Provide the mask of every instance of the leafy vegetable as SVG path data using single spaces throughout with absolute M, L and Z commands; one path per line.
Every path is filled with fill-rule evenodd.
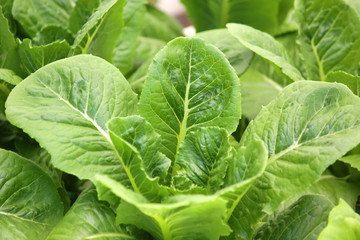
M 355 10 L 346 4 L 341 0 L 330 0 L 325 2 L 321 0 L 302 0 L 297 2 L 296 10 L 299 24 L 300 42 L 302 49 L 303 57 L 307 60 L 304 62 L 306 70 L 309 79 L 318 80 L 324 80 L 329 72 L 338 70 L 342 70 L 352 74 L 358 70 L 360 58 L 360 53 L 358 50 L 360 46 L 360 20 Z
M 155 129 L 162 137 L 160 151 L 162 152 L 173 161 L 187 133 L 203 126 L 217 126 L 222 127 L 231 132 L 235 130 L 240 114 L 240 104 L 239 81 L 233 69 L 229 67 L 228 62 L 220 51 L 198 39 L 179 38 L 175 41 L 170 42 L 168 46 L 158 53 L 150 67 L 148 75 L 139 103 L 139 111 L 142 116 L 153 125 Z
M 182 1 L 197 31 L 195 37 L 183 37 L 182 27 L 177 20 L 156 8 L 151 0 L 0 0 L 0 239 L 58 240 L 69 239 L 169 240 L 180 239 L 218 240 L 283 239 L 341 239 L 358 240 L 359 218 L 353 210 L 360 211 L 360 169 L 359 165 L 360 143 L 360 102 L 358 84 L 360 71 L 359 8 L 355 0 L 295 0 L 244 0 Z
M 327 218 L 333 206 L 331 202 L 324 197 L 315 195 L 305 195 L 297 200 L 297 201 L 284 211 L 279 214 L 273 219 L 261 226 L 254 237 L 254 239 L 293 239 L 304 239 L 308 240 L 317 238 L 319 234 L 325 227 L 327 223 Z
M 328 220 L 328 225 L 321 233 L 318 239 L 320 240 L 327 239 L 336 239 L 340 238 L 345 239 L 357 239 L 360 235 L 360 218 L 346 203 L 341 198 L 339 203 L 330 213 Z

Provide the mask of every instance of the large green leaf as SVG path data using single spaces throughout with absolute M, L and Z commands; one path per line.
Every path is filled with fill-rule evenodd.
M 168 240 L 175 239 L 184 240 L 188 239 L 197 240 L 218 240 L 220 236 L 229 234 L 230 230 L 228 226 L 223 222 L 226 211 L 226 202 L 216 196 L 190 195 L 180 195 L 172 197 L 160 204 L 150 203 L 141 195 L 125 188 L 119 183 L 106 176 L 97 176 L 97 182 L 103 185 L 104 188 L 109 188 L 115 194 L 123 200 L 117 210 L 117 222 L 121 224 L 132 224 L 149 232 L 156 240 Z
M 0 7 L 0 68 L 6 68 L 10 69 L 14 71 L 18 74 L 21 74 L 21 72 L 19 64 L 19 58 L 17 52 L 17 45 L 13 35 L 10 30 L 9 28 L 8 21 L 3 14 L 1 6 Z
M 264 58 L 274 65 L 274 66 L 279 68 L 282 73 L 291 80 L 295 81 L 303 79 L 300 72 L 294 66 L 289 63 L 289 59 L 286 51 L 283 45 L 279 42 L 275 40 L 272 36 L 268 34 L 255 29 L 249 26 L 240 24 L 228 24 L 227 26 L 230 33 L 239 40 L 241 44 L 253 51 L 260 56 Z
M 330 82 L 336 82 L 345 84 L 352 92 L 358 96 L 360 96 L 360 77 L 352 75 L 348 73 L 341 71 L 337 71 L 335 72 L 330 72 L 327 76 L 325 80 L 325 81 Z
M 206 128 L 201 128 L 188 134 L 182 143 L 179 150 L 178 157 L 174 162 L 180 166 L 180 169 L 175 176 L 174 182 L 175 186 L 183 190 L 185 190 L 191 187 L 198 186 L 204 188 L 209 195 L 220 189 L 223 184 L 227 169 L 227 165 L 226 158 L 228 158 L 231 148 L 228 139 L 228 133 L 223 129 L 212 127 L 208 127 Z
M 274 31 L 279 24 L 279 20 L 283 20 L 286 15 L 289 8 L 284 5 L 283 0 L 204 0 L 200 1 L 186 0 L 180 0 L 185 5 L 187 12 L 198 32 L 217 28 L 224 28 L 227 23 L 242 23 L 264 31 L 270 32 Z M 281 7 L 281 17 L 278 17 L 279 9 Z
M 241 85 L 241 93 L 242 99 L 241 104 L 242 114 L 250 119 L 254 119 L 260 111 L 262 107 L 268 104 L 280 93 L 283 88 L 273 80 L 264 74 L 257 71 L 251 67 L 240 77 Z
M 58 42 L 54 42 L 47 45 L 36 46 L 32 46 L 32 43 L 30 39 L 24 39 L 19 45 L 19 53 L 21 65 L 25 73 L 29 75 L 47 64 L 67 57 L 71 49 L 70 45 L 66 41 Z
M 139 112 L 147 121 L 151 123 L 155 130 L 161 135 L 162 144 L 158 149 L 165 154 L 173 161 L 187 133 L 204 126 L 216 126 L 224 128 L 230 133 L 236 129 L 240 115 L 240 97 L 239 80 L 235 72 L 223 54 L 215 47 L 207 44 L 202 40 L 194 38 L 177 38 L 171 42 L 157 54 L 149 69 L 148 77 L 145 84 L 139 103 Z
M 123 167 L 127 174 L 133 188 L 135 192 L 140 193 L 144 196 L 151 202 L 159 202 L 168 195 L 168 191 L 163 187 L 159 186 L 158 182 L 159 178 L 165 179 L 168 169 L 171 163 L 165 156 L 157 151 L 160 141 L 159 136 L 154 130 L 150 124 L 140 117 L 135 116 L 124 118 L 115 118 L 109 121 L 107 125 L 109 130 L 109 134 Z
M 360 238 L 360 216 L 344 201 L 341 198 L 339 203 L 330 213 L 328 220 L 328 225 L 321 233 L 318 240 L 336 240 L 340 239 L 345 240 L 356 240 Z
M 25 31 L 30 37 L 34 37 L 41 29 L 47 25 L 52 24 L 62 26 L 67 26 L 69 19 L 69 15 L 73 7 L 72 8 L 71 0 L 14 0 L 12 11 L 14 17 L 21 25 Z
M 113 52 L 117 41 L 121 33 L 123 26 L 123 9 L 125 0 L 104 0 L 100 5 L 98 9 L 90 16 L 88 20 L 77 33 L 73 45 L 76 51 L 80 50 L 82 54 L 83 53 L 88 53 L 93 54 L 107 60 L 107 61 L 112 62 Z
M 267 107 L 263 108 L 254 121 L 250 123 L 240 142 L 242 146 L 246 146 L 251 139 L 253 135 L 257 135 L 264 141 L 268 151 L 268 161 L 264 174 L 258 178 L 245 195 L 235 210 L 230 221 L 234 234 L 237 238 L 250 238 L 253 232 L 252 228 L 265 213 L 271 214 L 281 202 L 306 189 L 315 181 L 328 166 L 354 147 L 360 142 L 360 99 L 342 84 L 307 81 L 299 81 L 285 88 Z
M 122 30 L 120 38 L 117 40 L 116 45 L 113 56 L 113 64 L 120 69 L 120 70 L 124 75 L 129 72 L 132 68 L 137 44 L 137 39 L 140 34 L 144 24 L 145 19 L 146 7 L 147 0 L 127 0 L 124 9 L 124 16 L 123 14 L 124 22 L 124 26 Z
M 152 5 L 147 5 L 147 12 L 145 16 L 145 22 L 144 27 L 142 32 L 142 36 L 156 39 L 161 40 L 167 42 L 175 38 L 183 35 L 181 26 L 179 22 L 175 18 L 168 15 L 163 12 L 155 7 L 151 6 Z
M 136 113 L 136 96 L 131 90 L 126 80 L 116 68 L 104 60 L 94 56 L 80 55 L 55 62 L 47 65 L 28 77 L 15 87 L 9 96 L 6 105 L 6 114 L 11 123 L 21 128 L 32 137 L 36 139 L 51 155 L 53 163 L 57 168 L 77 176 L 82 179 L 93 179 L 95 173 L 101 173 L 108 174 L 128 186 L 128 179 L 114 150 L 106 127 L 106 122 L 114 117 L 131 115 Z
M 279 240 L 286 240 L 290 239 L 295 240 L 316 240 L 321 231 L 327 226 L 327 219 L 330 212 L 334 205 L 325 197 L 318 195 L 305 195 L 300 198 L 290 206 L 268 222 L 259 228 L 253 239 L 270 240 L 276 239 Z
M 203 32 L 196 34 L 196 37 L 204 39 L 207 42 L 213 44 L 221 50 L 234 68 L 237 74 L 237 75 L 241 75 L 249 67 L 250 63 L 253 58 L 253 52 L 246 48 L 245 46 L 241 45 L 237 39 L 229 33 L 227 29 L 217 29 Z
M 115 222 L 115 215 L 106 202 L 99 201 L 97 198 L 97 193 L 95 188 L 91 187 L 82 192 L 82 193 L 71 208 L 63 218 L 50 233 L 46 240 L 77 240 L 94 239 L 109 240 L 114 239 L 118 240 L 133 239 L 133 238 L 123 233 L 120 228 Z
M 332 71 L 341 70 L 354 74 L 359 67 L 360 57 L 360 51 L 357 50 L 360 48 L 360 20 L 355 10 L 343 2 L 343 0 L 298 0 L 296 6 L 298 21 L 300 28 L 300 42 L 304 59 L 305 68 L 309 79 L 316 80 L 325 80 L 327 74 Z
M 0 149 L 0 173 L 1 177 L 0 182 L 0 225 L 1 239 L 8 240 L 14 240 L 43 239 L 51 229 L 62 217 L 63 207 L 55 186 L 49 176 L 42 171 L 36 164 L 14 153 Z

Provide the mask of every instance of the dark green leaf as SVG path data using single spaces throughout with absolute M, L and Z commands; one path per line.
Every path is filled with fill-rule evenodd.
M 295 240 L 316 240 L 321 232 L 327 225 L 327 219 L 330 212 L 334 205 L 325 197 L 318 195 L 305 195 L 300 198 L 294 203 L 286 209 L 278 214 L 275 218 L 271 220 L 259 228 L 253 239 L 256 240 L 271 240 L 275 239 L 280 240 L 286 240 L 290 239 Z

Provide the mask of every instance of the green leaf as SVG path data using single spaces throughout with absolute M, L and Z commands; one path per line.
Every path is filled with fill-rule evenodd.
M 263 107 L 270 103 L 281 91 L 283 88 L 273 80 L 264 74 L 257 71 L 251 67 L 240 77 L 241 85 L 241 94 L 242 98 L 241 107 L 243 115 L 250 119 L 254 119 Z
M 360 172 L 360 154 L 356 154 L 352 155 L 346 156 L 340 159 L 342 161 L 349 164 L 354 168 L 358 169 Z
M 150 66 L 148 76 L 139 103 L 139 109 L 140 115 L 150 122 L 156 131 L 161 135 L 162 145 L 158 148 L 173 161 L 187 133 L 206 126 L 215 126 L 224 128 L 230 133 L 236 129 L 240 115 L 240 98 L 239 79 L 222 52 L 211 45 L 206 44 L 203 40 L 192 38 L 177 38 L 171 42 L 156 55 L 153 62 Z
M 339 204 L 335 207 L 333 209 L 330 213 L 328 220 L 328 224 L 326 228 L 322 231 L 318 239 L 319 240 L 336 240 L 340 239 L 345 240 L 356 240 L 360 238 L 360 216 L 344 201 L 341 198 Z
M 1 177 L 0 182 L 0 226 L 1 238 L 5 240 L 11 240 L 16 239 L 20 240 L 37 239 L 43 239 L 51 229 L 62 217 L 63 207 L 55 186 L 49 176 L 42 171 L 37 165 L 30 161 L 21 157 L 14 153 L 0 149 L 0 173 Z
M 239 202 L 249 188 L 257 178 L 261 176 L 266 166 L 267 156 L 267 150 L 262 140 L 255 136 L 246 146 L 242 146 L 236 150 L 233 154 L 234 155 L 227 160 L 229 167 L 225 179 L 225 183 L 224 188 L 215 193 L 222 198 L 227 201 L 227 214 L 226 221 L 228 221 Z
M 99 0 L 76 0 L 76 4 L 70 14 L 69 18 L 69 22 L 67 28 L 68 29 L 74 34 L 76 34 L 83 26 L 88 20 L 90 17 L 96 10 L 100 4 Z
M 1 113 L 4 117 L 4 109 L 5 111 L 4 105 L 8 95 L 13 87 L 22 81 L 22 79 L 18 76 L 11 70 L 2 68 L 0 68 L 0 115 Z
M 284 240 L 292 239 L 301 240 L 316 240 L 321 231 L 327 226 L 327 218 L 334 205 L 325 197 L 318 195 L 305 195 L 300 198 L 294 203 L 286 209 L 278 214 L 275 218 L 271 220 L 259 228 L 253 239 L 269 240 L 273 239 Z
M 238 76 L 245 72 L 249 66 L 253 57 L 253 52 L 248 49 L 239 43 L 239 42 L 234 36 L 229 33 L 227 29 L 219 29 L 213 30 L 203 32 L 196 34 L 196 37 L 203 39 L 207 42 L 213 44 L 223 52 L 230 63 L 234 68 Z M 221 38 L 218 37 L 221 36 Z
M 297 20 L 300 26 L 299 32 L 300 36 L 300 42 L 302 49 L 302 53 L 305 60 L 304 62 L 308 78 L 314 80 L 324 80 L 329 72 L 333 71 L 342 70 L 353 75 L 359 67 L 360 55 L 360 51 L 357 50 L 360 48 L 360 20 L 355 10 L 346 4 L 341 0 L 330 0 L 326 1 L 320 0 L 298 0 L 296 6 Z
M 19 43 L 19 54 L 21 61 L 21 65 L 25 72 L 25 73 L 29 75 L 34 72 L 46 65 L 57 60 L 62 59 L 67 57 L 71 49 L 70 45 L 66 41 L 58 42 L 54 42 L 47 45 L 36 46 L 32 46 L 32 41 L 29 39 L 25 39 Z
M 47 25 L 52 24 L 60 26 L 67 26 L 69 19 L 69 13 L 71 12 L 72 8 L 71 0 L 14 0 L 12 11 L 14 17 L 21 25 L 27 34 L 31 37 L 35 37 L 36 33 L 40 31 L 44 27 Z
M 314 194 L 320 194 L 326 196 L 329 200 L 333 202 L 334 205 L 337 204 L 340 198 L 344 199 L 350 206 L 355 206 L 358 196 L 360 192 L 360 187 L 358 183 L 354 182 L 350 182 L 343 179 L 337 178 L 332 175 L 322 175 L 305 193 Z M 340 159 L 347 158 L 345 157 Z
M 81 179 L 93 179 L 95 173 L 104 173 L 116 179 L 129 186 L 126 174 L 114 150 L 105 125 L 111 118 L 136 114 L 136 107 L 137 97 L 131 90 L 126 80 L 116 68 L 104 60 L 94 56 L 84 55 L 79 55 L 52 63 L 42 68 L 21 82 L 9 95 L 6 105 L 6 115 L 11 123 L 21 128 L 38 142 L 51 154 L 54 166 L 62 170 L 75 175 Z
M 166 44 L 166 42 L 157 39 L 140 36 L 139 36 L 137 40 L 136 50 L 134 58 L 134 68 L 139 68 L 141 65 L 147 61 L 152 60 L 152 59 L 160 49 L 162 49 Z M 147 69 L 146 72 L 147 74 Z
M 181 0 L 187 9 L 187 13 L 197 30 L 199 32 L 216 28 L 224 28 L 227 23 L 242 23 L 264 31 L 270 32 L 274 31 L 279 24 L 288 9 L 289 8 L 284 7 L 282 0 L 204 0 L 200 1 L 186 0 Z M 278 17 L 279 9 L 280 7 L 282 10 L 282 17 Z
M 241 44 L 248 48 L 267 60 L 280 70 L 289 80 L 296 81 L 303 79 L 300 72 L 294 66 L 289 63 L 289 59 L 287 55 L 286 51 L 284 47 L 281 43 L 277 41 L 270 35 L 266 33 L 260 31 L 248 26 L 240 24 L 228 24 L 227 26 L 230 33 L 239 40 Z
M 115 215 L 106 202 L 99 201 L 97 198 L 97 193 L 94 187 L 91 187 L 82 192 L 82 193 L 71 208 L 63 218 L 50 233 L 46 240 L 73 240 L 96 239 L 100 239 L 104 240 L 111 239 L 133 239 L 133 238 L 123 233 L 120 228 L 115 222 Z
M 17 53 L 17 45 L 13 35 L 10 30 L 9 28 L 8 21 L 3 14 L 1 10 L 2 10 L 1 5 L 0 8 L 0 60 L 0 68 L 5 68 L 10 69 L 14 71 L 18 74 L 21 75 L 21 73 L 19 61 L 19 57 Z
M 130 85 L 134 92 L 138 94 L 139 95 L 141 95 L 145 80 L 146 80 L 148 73 L 149 68 L 152 62 L 152 58 L 150 58 L 139 67 L 136 71 L 136 72 L 131 75 L 128 79 Z
M 123 27 L 123 14 L 124 0 L 106 0 L 101 3 L 99 7 L 91 16 L 88 20 L 83 26 L 77 33 L 73 44 L 73 48 L 77 51 L 79 50 L 83 53 L 88 53 L 93 54 L 102 58 L 112 63 L 113 52 L 116 42 L 120 35 Z
M 73 38 L 72 34 L 69 30 L 62 27 L 63 26 L 52 25 L 48 25 L 40 30 L 33 39 L 34 42 L 38 45 L 46 45 L 58 41 L 62 42 L 62 41 L 66 40 L 67 43 L 72 44 L 74 39 Z
M 341 71 L 337 71 L 335 72 L 330 72 L 327 76 L 325 80 L 325 81 L 330 82 L 336 82 L 344 84 L 352 91 L 355 95 L 360 96 L 360 77 L 352 75 L 348 73 Z
M 211 194 L 220 189 L 220 188 L 224 183 L 224 179 L 227 169 L 227 162 L 224 160 L 228 157 L 231 148 L 228 139 L 228 134 L 226 130 L 213 127 L 209 127 L 205 128 L 201 128 L 188 134 L 182 143 L 179 150 L 178 157 L 174 162 L 180 166 L 180 169 L 174 177 L 174 181 L 175 186 L 182 190 L 188 190 L 180 185 L 178 187 L 176 181 L 180 179 L 187 179 L 197 186 L 204 188 L 208 194 Z
M 124 75 L 129 72 L 132 68 L 137 44 L 137 39 L 140 34 L 144 24 L 145 19 L 146 7 L 147 0 L 127 0 L 124 9 L 124 26 L 122 30 L 120 38 L 117 40 L 116 45 L 113 56 L 113 64 L 120 69 L 120 70 Z
M 149 67 L 152 62 L 153 58 L 167 43 L 160 40 L 149 38 L 139 36 L 138 43 L 136 47 L 136 52 L 134 58 L 134 68 L 136 70 L 128 79 L 133 91 L 140 95 L 143 88 L 144 82 L 147 76 Z
M 159 202 L 169 194 L 165 187 L 161 187 L 158 182 L 160 177 L 164 180 L 171 162 L 162 154 L 157 151 L 158 147 L 160 144 L 160 137 L 154 130 L 151 125 L 142 118 L 137 116 L 132 116 L 124 118 L 115 118 L 109 121 L 107 125 L 109 130 L 109 134 L 119 158 L 135 192 L 140 193 L 144 196 L 151 202 Z
M 147 11 L 145 17 L 145 23 L 142 32 L 142 36 L 156 39 L 161 40 L 167 42 L 175 38 L 183 35 L 182 31 L 182 27 L 178 21 L 175 18 L 168 15 L 163 12 L 155 7 L 151 5 L 147 5 Z
M 143 197 L 139 194 L 125 188 L 119 183 L 106 176 L 97 176 L 97 182 L 103 185 L 103 187 L 108 188 L 115 194 L 123 200 L 117 210 L 117 222 L 120 224 L 132 224 L 147 231 L 156 239 L 172 240 L 170 239 L 218 240 L 220 236 L 229 234 L 230 230 L 223 220 L 225 216 L 226 208 L 226 202 L 216 196 L 190 195 L 180 195 L 172 197 L 160 204 L 150 203 Z
M 269 157 L 264 174 L 258 178 L 245 195 L 235 210 L 230 220 L 230 224 L 237 238 L 250 238 L 253 232 L 252 228 L 265 213 L 270 214 L 278 207 L 281 202 L 303 191 L 313 183 L 329 165 L 357 145 L 360 141 L 360 120 L 360 99 L 352 94 L 350 90 L 341 84 L 306 81 L 299 81 L 285 88 L 267 107 L 263 108 L 254 121 L 247 128 L 240 142 L 241 146 L 246 146 L 254 134 L 258 136 L 265 142 Z

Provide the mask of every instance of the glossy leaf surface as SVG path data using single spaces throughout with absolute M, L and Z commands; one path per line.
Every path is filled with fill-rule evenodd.
M 116 68 L 104 60 L 97 57 L 86 55 L 80 55 L 52 63 L 42 68 L 20 83 L 11 93 L 6 104 L 6 114 L 11 123 L 21 128 L 32 137 L 36 139 L 52 156 L 52 160 L 55 166 L 82 179 L 92 179 L 95 173 L 105 173 L 126 184 L 128 183 L 127 177 L 113 148 L 106 126 L 107 121 L 114 117 L 130 115 L 136 113 L 136 96 L 131 90 L 126 80 Z
M 300 81 L 285 88 L 278 97 L 260 112 L 257 117 L 248 127 L 241 140 L 241 145 L 246 146 L 249 137 L 255 134 L 263 140 L 268 151 L 268 162 L 264 173 L 252 186 L 242 199 L 235 210 L 230 223 L 236 237 L 249 238 L 252 233 L 251 227 L 266 213 L 270 214 L 277 208 L 282 201 L 304 190 L 314 182 L 328 166 L 358 144 L 360 140 L 359 130 L 360 126 L 359 115 L 360 111 L 360 99 L 352 94 L 350 90 L 341 84 L 306 81 Z
M 162 136 L 162 145 L 159 150 L 165 154 L 172 160 L 174 160 L 179 148 L 187 133 L 200 127 L 209 126 L 216 126 L 225 128 L 230 133 L 236 129 L 240 115 L 240 97 L 239 80 L 235 72 L 231 67 L 224 55 L 217 49 L 211 45 L 206 44 L 203 40 L 192 38 L 178 38 L 171 42 L 157 54 L 153 62 L 150 66 L 148 76 L 139 103 L 139 112 L 154 128 Z

